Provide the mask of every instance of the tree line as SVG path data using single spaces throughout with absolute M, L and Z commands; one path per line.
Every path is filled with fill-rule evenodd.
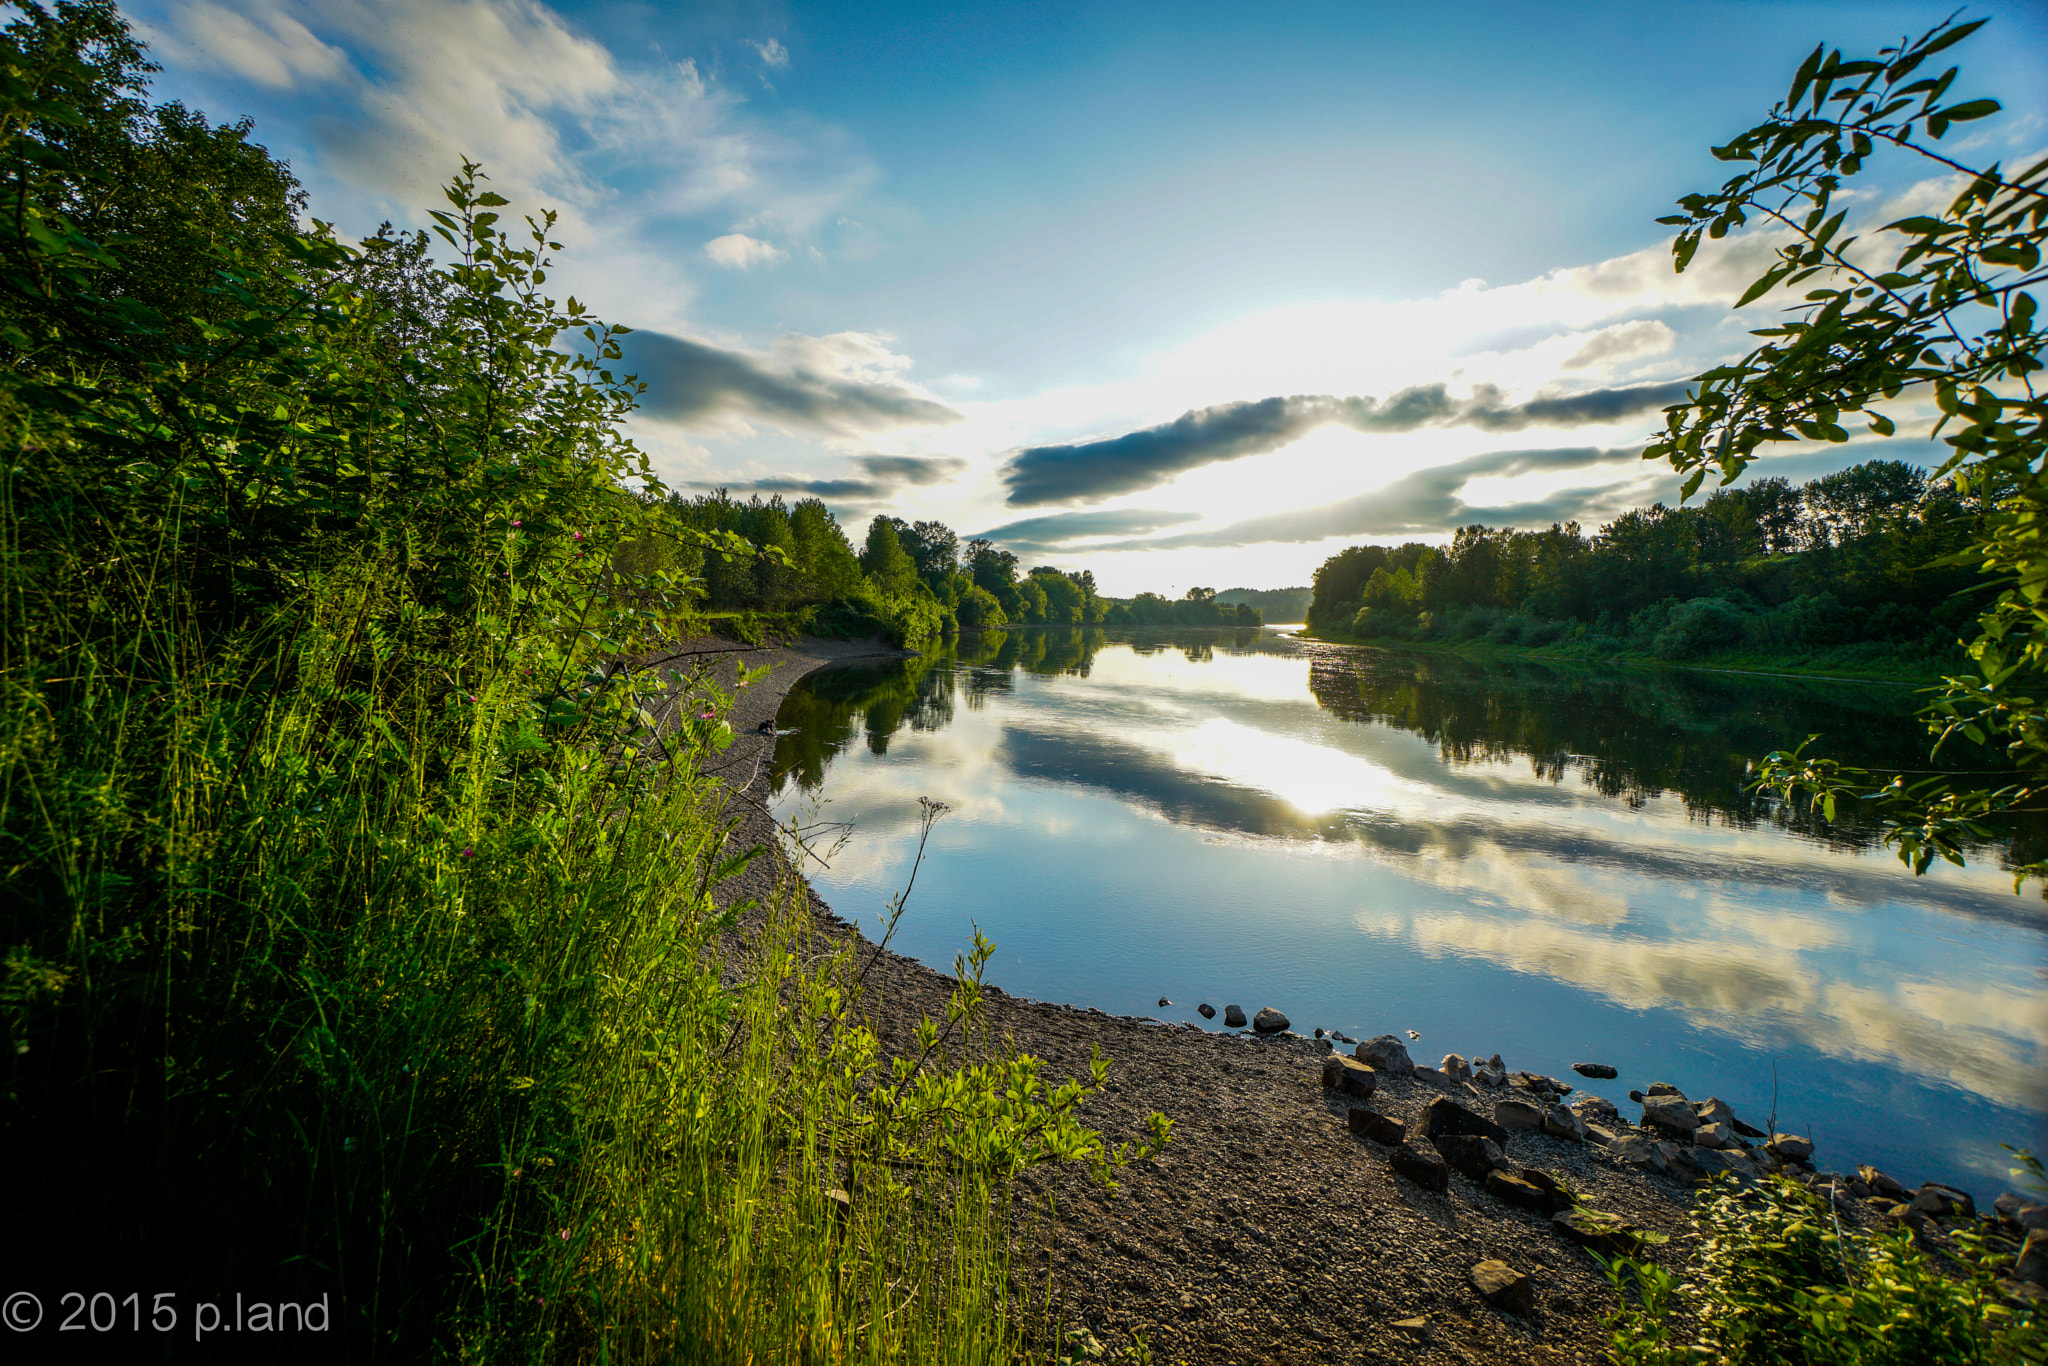
M 1653 506 L 1631 510 L 1587 536 L 1575 522 L 1533 531 L 1475 525 L 1458 529 L 1449 545 L 1353 546 L 1330 558 L 1316 571 L 1308 627 L 1325 637 L 1431 641 L 1484 640 L 1523 647 L 1568 644 L 1682 661 L 1721 653 L 1800 658 L 1823 654 L 1841 662 L 1931 659 L 1948 655 L 1989 599 L 1972 567 L 1957 556 L 1980 532 L 1986 503 L 1902 460 L 1872 460 L 1797 486 L 1780 477 L 1720 490 L 1694 507 Z
M 897 640 L 1016 624 L 1241 626 L 1260 624 L 1257 608 L 1220 602 L 1214 589 L 1194 588 L 1177 601 L 1152 592 L 1118 600 L 1100 595 L 1093 573 L 1040 565 L 1024 570 L 1018 557 L 985 538 L 964 538 L 942 522 L 875 515 L 857 551 L 832 511 L 816 496 L 788 503 L 779 495 L 738 499 L 722 489 L 694 496 L 665 491 L 642 499 L 653 516 L 652 528 L 614 553 L 614 565 L 625 575 L 666 573 L 693 581 L 703 607 L 714 613 L 811 611 L 812 625 L 843 630 L 877 629 Z

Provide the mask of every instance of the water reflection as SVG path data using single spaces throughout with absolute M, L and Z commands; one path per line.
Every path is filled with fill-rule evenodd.
M 847 916 L 871 915 L 905 872 L 919 794 L 956 807 L 935 843 L 935 895 L 907 950 L 948 962 L 974 919 L 999 942 L 998 980 L 1015 991 L 1150 1015 L 1158 993 L 1266 995 L 1302 1024 L 1394 1028 L 1397 1015 L 1464 1031 L 1488 1020 L 1494 1047 L 1533 1066 L 1565 1068 L 1589 1047 L 1624 1047 L 1639 1085 L 1659 1066 L 1729 1093 L 1779 1059 L 1805 1060 L 1805 1099 L 1865 1155 L 1965 1179 L 1997 1162 L 1996 1137 L 2027 1141 L 2048 1108 L 2042 902 L 2013 896 L 1992 848 L 1966 869 L 1913 879 L 1851 814 L 1829 825 L 1744 791 L 1746 761 L 1824 730 L 1852 762 L 1912 765 L 1923 749 L 1910 691 L 1806 681 L 1504 665 L 1305 644 L 1271 633 L 1074 630 L 996 633 L 897 667 L 816 674 L 787 699 L 776 761 L 785 804 L 820 795 L 860 833 L 823 879 L 825 897 Z M 1940 1131 L 1967 1110 L 1976 1130 L 1955 1149 Z

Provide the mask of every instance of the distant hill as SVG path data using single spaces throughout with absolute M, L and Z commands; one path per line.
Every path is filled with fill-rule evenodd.
M 1268 590 L 1260 590 L 1238 587 L 1217 592 L 1216 601 L 1221 605 L 1235 605 L 1247 603 L 1259 610 L 1264 622 L 1285 624 L 1304 622 L 1313 594 L 1311 588 L 1305 586 Z

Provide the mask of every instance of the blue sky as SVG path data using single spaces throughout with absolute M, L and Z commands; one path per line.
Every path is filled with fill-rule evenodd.
M 568 248 L 554 281 L 641 333 L 631 359 L 651 385 L 634 433 L 672 485 L 822 493 L 855 535 L 874 512 L 943 520 L 965 534 L 994 530 L 1029 562 L 1093 568 L 1108 592 L 1299 583 L 1334 549 L 1363 540 L 1441 539 L 1470 520 L 1533 525 L 1573 515 L 1591 528 L 1625 506 L 1675 494 L 1675 483 L 1634 458 L 1672 384 L 1736 352 L 1771 303 L 1727 310 L 1771 248 L 1747 237 L 1674 279 L 1656 216 L 1727 174 L 1706 149 L 1760 119 L 1817 40 L 1860 53 L 1932 26 L 1948 5 L 1856 3 L 1077 5 L 538 4 L 533 0 L 150 0 L 127 8 L 164 68 L 156 88 L 223 119 L 246 115 L 311 190 L 314 214 L 360 234 L 385 219 L 417 226 L 461 154 L 477 158 L 516 205 L 561 209 Z M 1962 93 L 1998 96 L 2007 114 L 1950 134 L 1964 158 L 2011 160 L 2048 147 L 2048 5 L 1999 2 L 1965 10 L 1994 22 L 1956 50 Z M 1774 455 L 1770 470 L 1804 478 L 1881 452 L 1863 444 Z M 1939 192 L 1902 174 L 1875 180 L 1857 209 L 1874 217 Z M 1911 424 L 1880 453 L 1924 460 L 1931 450 Z

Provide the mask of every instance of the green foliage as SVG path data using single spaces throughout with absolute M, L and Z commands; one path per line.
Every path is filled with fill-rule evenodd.
M 1937 754 L 1961 741 L 2009 757 L 2016 780 L 1989 788 L 1944 773 L 1909 784 L 1793 750 L 1767 758 L 1760 779 L 1789 799 L 1832 805 L 1838 794 L 1858 792 L 1885 812 L 1889 843 L 1919 872 L 1937 856 L 1960 864 L 1965 845 L 2013 813 L 2033 810 L 2048 763 L 2048 562 L 2039 549 L 2048 489 L 2043 450 L 2048 404 L 2034 389 L 2044 337 L 2036 300 L 2048 214 L 2048 159 L 2013 173 L 1997 164 L 1976 170 L 1933 148 L 1952 126 L 1996 113 L 1995 99 L 1947 100 L 1958 68 L 1935 75 L 1927 61 L 1983 27 L 1980 21 L 1939 24 L 1917 40 L 1854 60 L 1820 45 L 1800 67 L 1785 101 L 1762 123 L 1714 150 L 1718 158 L 1745 167 L 1718 191 L 1685 196 L 1680 214 L 1660 220 L 1678 227 L 1674 264 L 1683 271 L 1701 243 L 1759 218 L 1792 238 L 1737 306 L 1795 286 L 1811 285 L 1785 321 L 1753 332 L 1763 342 L 1740 360 L 1703 373 L 1687 403 L 1670 408 L 1665 435 L 1644 453 L 1688 474 L 1688 496 L 1711 470 L 1732 481 L 1767 443 L 1791 440 L 1846 442 L 1845 419 L 1861 414 L 1881 437 L 1897 427 L 1886 405 L 1932 400 L 1950 453 L 1940 472 L 1974 518 L 1945 563 L 1983 576 L 1995 596 L 1980 614 L 1968 651 L 1976 673 L 1951 675 L 1927 712 Z M 1871 158 L 1901 154 L 1961 176 L 1962 188 L 1942 212 L 1910 216 L 1880 227 L 1881 238 L 1854 252 L 1834 196 Z M 2036 865 L 2016 869 L 2016 884 L 2044 869 Z
M 864 1026 L 853 955 L 802 943 L 804 898 L 782 889 L 748 960 L 712 893 L 762 851 L 733 849 L 711 768 L 731 740 L 730 695 L 707 678 L 628 665 L 695 624 L 695 566 L 738 563 L 761 596 L 790 593 L 789 562 L 830 520 L 765 514 L 747 535 L 678 520 L 621 427 L 639 386 L 614 370 L 620 332 L 545 294 L 552 215 L 509 233 L 475 166 L 465 166 L 433 221 L 450 263 L 389 232 L 355 245 L 289 229 L 290 177 L 241 135 L 140 101 L 141 52 L 108 5 L 30 10 L 0 36 L 0 422 L 0 866 L 0 1144 L 28 1172 L 9 1209 L 51 1274 L 217 1300 L 225 1285 L 299 1303 L 328 1296 L 347 1356 L 731 1360 L 1010 1360 L 1031 1290 L 1010 1277 L 1008 1175 L 1036 1161 L 1086 1160 L 1102 1174 L 1150 1146 L 1113 1151 L 1075 1119 L 1103 1072 L 1050 1087 L 1036 1062 L 973 1045 L 984 943 L 909 1073 L 884 1060 Z M 926 592 L 893 618 L 928 633 L 944 609 Z M 154 173 L 125 210 L 115 175 Z M 105 208 L 118 231 L 102 240 L 82 226 Z
M 1968 1228 L 1954 1234 L 1961 1266 L 1945 1267 L 1915 1245 L 1911 1229 L 1869 1236 L 1843 1229 L 1825 1198 L 1780 1175 L 1746 1192 L 1725 1177 L 1697 1203 L 1692 1219 L 1699 1246 L 1684 1285 L 1668 1271 L 1620 1257 L 1603 1265 L 1621 1304 L 1607 1315 L 1611 1362 L 1652 1366 L 1707 1360 L 1738 1366 L 1754 1363 L 1809 1363 L 1816 1366 L 1929 1366 L 1935 1363 L 2012 1363 L 2041 1360 L 2048 1343 L 2032 1309 L 2005 1302 L 1997 1286 L 2001 1263 Z M 1638 1303 L 1628 1304 L 1628 1282 L 1634 1281 Z

